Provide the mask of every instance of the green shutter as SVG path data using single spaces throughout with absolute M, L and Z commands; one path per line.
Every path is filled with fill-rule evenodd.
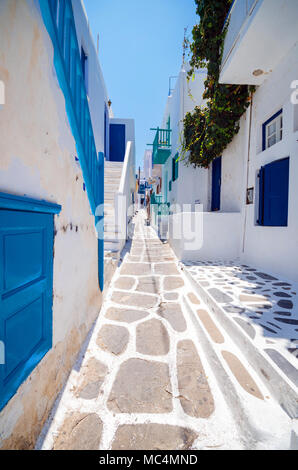
M 179 163 L 178 158 L 179 154 L 177 152 L 177 155 L 175 157 L 175 182 L 178 178 L 178 171 Z

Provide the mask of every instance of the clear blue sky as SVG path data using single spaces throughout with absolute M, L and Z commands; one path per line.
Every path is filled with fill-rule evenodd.
M 198 22 L 194 0 L 84 0 L 85 5 L 95 43 L 99 32 L 99 57 L 112 106 L 115 117 L 135 119 L 137 165 L 142 165 L 146 144 L 152 142 L 154 134 L 149 129 L 161 124 L 168 93 L 169 76 L 178 74 L 182 61 L 182 45 L 185 27 L 188 27 L 188 34 L 191 39 L 192 26 Z

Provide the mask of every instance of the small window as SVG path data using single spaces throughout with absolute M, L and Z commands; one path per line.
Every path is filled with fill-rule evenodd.
M 173 191 L 172 190 L 172 181 L 170 181 L 169 184 L 169 192 Z
M 281 110 L 273 116 L 267 121 L 263 125 L 263 151 L 273 146 L 278 142 L 282 140 L 283 136 L 283 114 Z
M 259 174 L 259 215 L 258 224 L 264 226 L 288 226 L 288 204 L 289 182 L 289 158 L 284 159 L 275 161 L 268 164 L 261 168 Z

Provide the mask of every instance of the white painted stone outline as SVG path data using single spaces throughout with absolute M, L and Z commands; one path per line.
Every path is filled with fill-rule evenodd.
M 193 446 L 194 450 L 215 447 L 230 449 L 241 449 L 246 447 L 249 442 L 245 443 L 233 418 L 211 367 L 201 346 L 191 318 L 185 308 L 181 305 L 187 328 L 185 332 L 177 333 L 166 320 L 157 314 L 158 307 L 151 308 L 148 316 L 130 324 L 111 320 L 105 317 L 106 311 L 111 307 L 127 308 L 126 306 L 117 304 L 111 301 L 112 294 L 115 282 L 120 276 L 120 268 L 118 268 L 112 280 L 111 285 L 91 336 L 85 356 L 82 364 L 87 364 L 88 359 L 94 357 L 106 365 L 109 370 L 101 389 L 103 392 L 97 399 L 89 400 L 75 397 L 71 390 L 77 386 L 79 373 L 73 370 L 64 390 L 60 395 L 61 400 L 54 410 L 37 443 L 37 448 L 50 449 L 68 411 L 77 411 L 97 414 L 103 422 L 103 428 L 100 449 L 109 450 L 118 427 L 123 424 L 142 424 L 147 423 L 166 424 L 190 428 L 199 435 Z M 173 410 L 169 413 L 129 414 L 125 413 L 115 414 L 107 409 L 106 404 L 121 364 L 131 358 L 136 358 L 160 362 L 168 364 L 173 397 Z M 184 413 L 179 398 L 176 358 L 177 352 L 177 343 L 184 339 L 190 339 L 196 347 L 206 374 L 215 405 L 215 411 L 208 419 L 196 418 L 191 417 Z M 139 324 L 147 321 L 153 318 L 158 318 L 167 329 L 170 339 L 170 352 L 164 356 L 149 356 L 136 352 L 136 329 Z M 124 353 L 118 356 L 113 355 L 100 349 L 96 344 L 96 340 L 101 327 L 107 324 L 125 326 L 129 332 L 130 336 L 129 342 Z M 239 391 L 242 399 L 252 406 L 259 402 L 255 409 L 258 414 L 262 413 L 264 403 L 243 391 L 233 376 L 235 388 Z M 179 301 L 184 291 L 192 291 L 192 286 L 178 266 L 180 274 L 184 280 L 185 286 L 168 292 L 179 292 Z M 225 344 L 216 346 L 239 355 L 232 342 L 225 334 Z M 202 302 L 195 307 L 209 310 L 207 306 Z M 259 387 L 259 382 L 256 378 L 254 371 L 250 369 L 249 371 Z M 159 277 L 161 282 L 169 275 L 160 275 L 152 274 Z M 145 308 L 131 306 L 132 310 L 141 311 Z M 141 276 L 122 275 L 126 277 L 134 277 L 136 281 Z M 260 385 L 260 389 L 263 394 L 267 393 Z M 266 415 L 273 409 L 270 405 Z M 141 277 L 151 277 L 150 273 Z M 123 292 L 135 292 L 131 289 Z M 135 281 L 134 289 L 138 285 Z M 79 357 L 77 363 L 83 358 Z M 245 362 L 246 358 L 240 357 Z

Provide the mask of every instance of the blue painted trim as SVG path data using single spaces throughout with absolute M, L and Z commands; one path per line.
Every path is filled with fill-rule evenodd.
M 282 114 L 283 110 L 283 108 L 282 108 L 265 122 L 262 125 L 262 150 L 265 151 L 266 149 L 266 128 L 268 125 L 269 124 L 280 115 Z
M 98 156 L 98 174 L 99 172 L 98 181 L 98 186 L 99 190 L 98 195 L 98 202 L 99 208 L 96 212 L 96 224 L 98 235 L 98 276 L 99 284 L 101 291 L 103 291 L 104 285 L 104 239 L 103 235 L 104 231 L 104 207 L 103 209 L 104 201 L 104 155 L 101 151 Z
M 59 84 L 65 98 L 66 110 L 71 128 L 77 147 L 78 154 L 83 174 L 89 201 L 93 215 L 95 215 L 97 203 L 95 194 L 97 175 L 94 173 L 96 166 L 97 155 L 91 119 L 81 64 L 80 50 L 78 44 L 71 0 L 63 0 L 58 4 L 59 12 L 59 24 L 57 28 L 56 17 L 55 3 L 48 0 L 39 0 L 40 8 L 45 25 L 53 44 L 54 52 L 54 64 Z
M 62 208 L 60 205 L 52 203 L 42 200 L 37 200 L 25 197 L 8 194 L 0 192 L 0 209 L 6 209 L 24 211 L 29 212 L 48 213 L 55 214 L 59 214 Z

